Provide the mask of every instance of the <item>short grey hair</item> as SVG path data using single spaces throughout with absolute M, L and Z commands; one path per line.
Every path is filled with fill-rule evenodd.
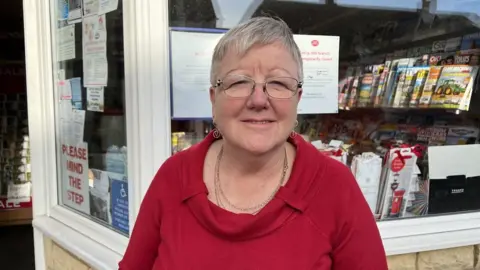
M 250 48 L 256 45 L 267 45 L 278 42 L 284 46 L 289 52 L 297 64 L 298 70 L 298 77 L 299 81 L 303 81 L 303 64 L 300 50 L 294 40 L 292 31 L 284 21 L 278 18 L 264 17 L 255 17 L 230 29 L 219 41 L 214 49 L 211 68 L 210 79 L 212 86 L 218 78 L 216 78 L 220 62 L 221 62 L 229 50 L 234 50 L 238 55 L 242 56 L 246 54 Z

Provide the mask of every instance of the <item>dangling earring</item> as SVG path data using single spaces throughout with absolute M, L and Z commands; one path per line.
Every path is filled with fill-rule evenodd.
M 214 128 L 213 131 L 213 136 L 216 140 L 217 139 L 221 138 L 221 135 L 218 129 L 216 128 Z
M 292 130 L 291 135 L 290 133 L 290 138 L 292 138 L 292 139 L 298 134 L 294 131 L 296 130 Z M 294 128 L 298 126 L 298 120 L 296 120 L 295 123 Z
M 216 126 L 214 122 L 213 121 L 214 129 L 212 131 L 213 136 L 216 140 L 217 139 L 221 138 L 221 134 L 217 127 Z

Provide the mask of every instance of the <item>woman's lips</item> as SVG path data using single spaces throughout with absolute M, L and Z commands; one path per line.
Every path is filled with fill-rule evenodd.
M 272 120 L 243 120 L 242 122 L 251 124 L 255 124 L 260 125 L 269 124 L 275 122 Z

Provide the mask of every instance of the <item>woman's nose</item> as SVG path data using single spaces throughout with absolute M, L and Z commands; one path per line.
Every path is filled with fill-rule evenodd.
M 252 93 L 249 97 L 247 104 L 248 107 L 254 109 L 263 109 L 267 107 L 268 105 L 268 94 L 266 93 L 265 84 L 263 83 L 257 83 L 254 87 Z

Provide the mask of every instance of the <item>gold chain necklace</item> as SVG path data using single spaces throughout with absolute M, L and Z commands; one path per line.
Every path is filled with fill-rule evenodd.
M 221 196 L 227 204 L 231 207 L 241 212 L 248 213 L 256 213 L 260 210 L 272 200 L 282 185 L 283 185 L 288 168 L 288 161 L 286 147 L 285 150 L 285 154 L 284 161 L 281 178 L 278 184 L 275 189 L 266 200 L 254 206 L 248 207 L 239 207 L 234 204 L 228 199 L 223 190 L 221 186 L 219 174 L 220 170 L 220 163 L 223 156 L 223 147 L 222 145 L 216 160 L 215 169 L 215 176 L 214 180 L 215 188 L 215 193 L 217 205 L 225 209 L 225 206 L 220 198 Z

